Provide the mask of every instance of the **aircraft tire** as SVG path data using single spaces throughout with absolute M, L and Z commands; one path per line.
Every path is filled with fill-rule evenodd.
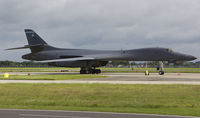
M 164 71 L 159 71 L 159 75 L 164 75 Z
M 90 70 L 80 70 L 80 74 L 100 74 L 101 72 L 101 70 L 99 69 L 92 69 Z
M 80 70 L 80 74 L 84 74 L 84 70 Z
M 91 74 L 92 72 L 92 70 L 86 70 L 86 73 L 84 74 Z
M 91 71 L 91 74 L 95 74 L 96 72 L 95 68 L 94 70 L 93 68 Z
M 80 74 L 87 74 L 86 71 L 87 70 L 80 70 Z
M 96 69 L 96 74 L 100 74 L 101 72 L 101 70 L 100 69 Z

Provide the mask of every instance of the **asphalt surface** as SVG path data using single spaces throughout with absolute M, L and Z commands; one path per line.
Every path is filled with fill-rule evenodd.
M 63 111 L 45 110 L 11 110 L 4 109 L 0 110 L 0 118 L 199 118 L 197 117 L 189 117 L 179 116 L 163 115 L 145 114 L 137 114 L 125 113 L 121 113 L 103 112 L 91 112 L 73 111 Z

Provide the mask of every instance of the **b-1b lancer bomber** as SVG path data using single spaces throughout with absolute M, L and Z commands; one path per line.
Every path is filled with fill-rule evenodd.
M 41 62 L 45 62 L 49 64 L 50 65 L 62 67 L 80 67 L 80 74 L 95 74 L 101 73 L 101 70 L 95 68 L 98 67 L 104 66 L 110 61 L 116 60 L 131 61 L 159 61 L 161 62 L 166 61 L 170 62 L 185 61 L 189 61 L 197 59 L 195 58 L 197 57 L 176 52 L 168 48 L 143 48 L 139 49 L 123 50 L 100 50 L 78 49 L 67 49 L 57 48 L 49 45 L 36 33 L 33 30 L 29 29 L 25 29 L 26 36 L 29 44 L 22 47 L 6 49 L 8 50 L 21 49 L 30 48 L 31 52 L 31 53 L 22 56 L 23 60 L 24 59 Z M 158 74 L 162 75 L 164 74 L 163 65 L 163 63 L 161 63 L 161 67 Z

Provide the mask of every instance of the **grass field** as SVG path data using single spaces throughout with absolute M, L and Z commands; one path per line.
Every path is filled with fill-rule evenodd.
M 165 114 L 181 115 L 194 116 L 200 116 L 200 96 L 199 92 L 200 90 L 200 86 L 194 85 L 121 85 L 99 84 L 0 84 L 0 108 L 29 109 L 43 109 L 66 110 L 74 110 L 93 111 L 116 112 L 142 113 Z
M 107 76 L 97 75 L 10 75 L 9 78 L 4 78 L 4 76 L 2 75 L 0 75 L 0 79 L 13 80 L 69 80 L 78 79 L 82 79 L 97 78 L 104 78 Z
M 0 72 L 61 72 L 62 70 L 66 70 L 74 72 L 79 72 L 80 70 L 80 68 L 57 68 L 59 67 L 52 68 L 54 67 L 48 68 L 23 68 L 7 67 L 1 67 L 0 70 Z M 134 68 L 134 70 L 133 70 L 130 68 L 99 68 L 103 71 L 101 72 L 134 72 L 132 73 L 141 72 L 145 72 L 146 69 L 144 68 Z M 184 73 L 200 73 L 200 68 L 164 68 L 165 72 L 170 73 L 179 73 L 177 72 Z M 157 72 L 155 73 L 159 72 L 155 69 L 157 68 L 148 68 L 148 70 L 152 73 Z

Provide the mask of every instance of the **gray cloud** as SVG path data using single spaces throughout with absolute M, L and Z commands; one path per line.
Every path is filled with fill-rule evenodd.
M 200 0 L 167 0 L 163 1 L 159 0 L 113 0 L 38 0 L 31 1 L 23 0 L 0 0 L 0 39 L 1 43 L 0 52 L 1 53 L 0 60 L 14 60 L 21 61 L 21 55 L 30 51 L 24 51 L 23 50 L 13 51 L 2 51 L 7 48 L 26 45 L 27 43 L 23 30 L 25 28 L 31 28 L 33 29 L 50 44 L 55 46 L 69 48 L 80 48 L 103 49 L 127 49 L 147 47 L 167 47 L 172 48 L 178 51 L 188 53 L 196 56 L 200 59 L 200 14 L 197 12 L 200 11 Z

